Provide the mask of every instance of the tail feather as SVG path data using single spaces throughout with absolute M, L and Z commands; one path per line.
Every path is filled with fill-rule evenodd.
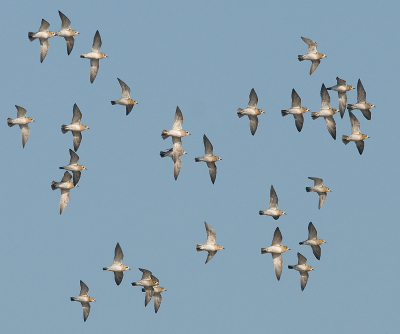
M 66 169 L 63 167 L 59 167 L 59 169 Z
M 318 112 L 311 112 L 311 118 L 314 120 L 318 118 L 319 116 Z
M 305 243 L 303 242 L 299 242 L 299 245 L 303 245 Z
M 66 129 L 67 125 L 62 125 L 61 128 L 62 133 L 64 134 L 69 131 Z
M 111 101 L 111 104 L 114 105 L 116 104 L 116 101 Z
M 56 185 L 56 181 L 52 181 L 51 185 L 51 189 L 54 190 L 56 190 L 57 189 Z
M 8 126 L 11 127 L 15 125 L 15 124 L 12 123 L 13 118 L 12 120 L 12 118 L 8 118 L 7 121 Z
M 201 161 L 200 158 L 195 158 L 196 163 L 197 162 Z
M 342 135 L 342 141 L 346 146 L 349 142 L 350 141 L 346 140 L 347 136 L 346 135 Z
M 199 251 L 203 250 L 203 245 L 199 244 L 196 245 L 196 250 Z
M 170 136 L 166 133 L 169 131 L 164 129 L 161 134 L 161 135 L 164 140 Z
M 264 213 L 264 211 L 259 211 L 259 215 L 263 215 Z
M 29 40 L 32 41 L 36 39 L 35 37 L 32 37 L 36 34 L 33 32 L 29 32 L 28 35 Z
M 165 157 L 167 153 L 168 152 L 160 151 L 160 155 L 161 157 Z
M 261 254 L 263 254 L 267 253 L 266 248 L 261 248 Z
M 103 270 L 107 270 L 109 268 L 107 267 L 103 267 Z
M 355 107 L 351 104 L 348 104 L 347 107 L 348 110 L 353 110 L 354 108 Z
M 298 55 L 298 59 L 299 61 L 303 61 L 305 56 L 303 55 Z
M 290 113 L 286 110 L 281 110 L 282 116 L 285 116 L 289 114 Z
M 70 297 L 71 301 L 74 301 L 75 299 L 75 297 Z
M 311 192 L 311 187 L 306 187 L 306 191 L 309 192 Z
M 243 109 L 242 108 L 238 108 L 237 113 L 238 117 L 240 118 L 245 115 L 242 114 Z
M 132 286 L 136 286 L 137 285 L 136 282 L 133 282 L 132 284 L 131 282 Z
M 294 269 L 294 266 L 290 265 L 288 265 L 289 270 L 290 269 Z

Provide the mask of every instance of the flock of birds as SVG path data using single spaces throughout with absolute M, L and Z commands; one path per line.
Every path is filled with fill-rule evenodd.
M 360 132 L 360 123 L 351 110 L 359 109 L 367 120 L 372 119 L 370 110 L 374 105 L 366 102 L 366 93 L 360 79 L 357 84 L 357 104 L 347 104 L 347 92 L 355 87 L 346 84 L 346 81 L 337 77 L 337 85 L 327 88 L 322 84 L 321 90 L 321 111 L 311 113 L 312 120 L 323 116 L 326 122 L 328 130 L 332 137 L 336 140 L 336 124 L 333 116 L 339 111 L 342 119 L 347 105 L 351 124 L 351 134 L 341 136 L 344 144 L 354 141 L 361 156 L 364 149 L 364 140 L 369 136 Z M 72 131 L 74 150 L 69 149 L 70 157 L 69 164 L 58 168 L 66 170 L 60 182 L 52 181 L 51 186 L 52 190 L 61 189 L 60 206 L 60 214 L 65 210 L 70 197 L 70 190 L 78 185 L 82 172 L 86 167 L 79 164 L 79 157 L 76 152 L 80 145 L 82 138 L 81 132 L 89 128 L 81 123 L 82 113 L 74 103 L 72 122 L 68 125 L 61 125 L 62 134 Z M 48 51 L 49 43 L 48 39 L 54 36 L 60 36 L 65 38 L 67 47 L 67 54 L 71 54 L 74 44 L 74 37 L 78 32 L 70 28 L 71 22 L 64 14 L 59 11 L 61 22 L 61 30 L 57 32 L 48 31 L 50 24 L 43 18 L 38 33 L 28 32 L 29 41 L 40 39 L 40 63 L 44 60 Z M 182 148 L 182 138 L 191 133 L 182 129 L 183 117 L 181 110 L 178 106 L 175 113 L 174 122 L 171 130 L 163 130 L 161 134 L 163 140 L 171 136 L 173 147 L 165 151 L 160 151 L 160 157 L 171 157 L 174 168 L 174 178 L 177 179 L 182 165 L 181 156 L 186 153 Z M 157 314 L 162 300 L 161 293 L 166 289 L 159 286 L 159 280 L 148 270 L 139 268 L 143 277 L 138 281 L 131 284 L 135 286 L 142 286 L 142 290 L 145 294 L 145 307 L 154 296 L 154 309 Z M 282 254 L 290 248 L 282 245 L 282 235 L 278 226 L 274 233 L 271 246 L 261 249 L 261 254 L 271 253 L 277 279 L 280 280 L 283 265 Z M 248 116 L 250 123 L 250 131 L 253 136 L 258 128 L 258 115 L 264 114 L 263 110 L 257 108 L 258 100 L 256 92 L 253 88 L 250 93 L 248 106 L 244 109 L 238 108 L 237 113 L 238 117 Z M 91 51 L 80 56 L 91 60 L 90 75 L 90 82 L 93 83 L 98 73 L 100 59 L 108 56 L 100 52 L 101 42 L 100 32 L 96 30 Z M 300 132 L 303 126 L 304 120 L 303 114 L 310 109 L 301 106 L 301 99 L 293 88 L 292 93 L 292 104 L 290 109 L 280 111 L 283 117 L 291 113 L 294 117 L 296 129 Z M 217 168 L 215 162 L 222 159 L 213 154 L 213 145 L 204 133 L 203 140 L 206 153 L 201 157 L 194 158 L 196 162 L 202 161 L 206 162 L 212 183 L 216 180 Z M 17 105 L 17 119 L 7 118 L 7 124 L 11 127 L 18 124 L 22 133 L 22 146 L 25 147 L 30 133 L 29 123 L 35 120 L 26 116 L 27 110 Z M 206 243 L 196 245 L 196 251 L 207 251 L 208 255 L 205 263 L 208 263 L 223 246 L 215 244 L 216 234 L 212 227 L 205 222 L 207 236 Z M 317 43 L 307 38 L 301 37 L 304 42 L 308 44 L 308 54 L 298 56 L 298 61 L 311 60 L 310 76 L 315 70 L 326 55 L 317 52 Z M 131 268 L 122 264 L 123 253 L 119 243 L 116 244 L 113 265 L 102 269 L 114 272 L 115 283 L 119 286 L 123 279 L 123 272 Z M 311 245 L 314 256 L 320 261 L 321 251 L 320 245 L 326 241 L 317 237 L 317 231 L 311 221 L 308 226 L 308 238 L 299 245 Z M 300 272 L 301 291 L 305 288 L 309 277 L 308 272 L 314 269 L 307 264 L 307 259 L 301 254 L 297 252 L 298 264 L 288 266 L 289 269 L 294 269 Z M 111 101 L 112 105 L 119 104 L 126 107 L 126 116 L 130 113 L 137 102 L 130 98 L 130 89 L 121 79 L 117 78 L 122 90 L 122 94 L 119 100 Z M 82 305 L 84 322 L 90 313 L 90 303 L 95 299 L 87 294 L 89 289 L 85 283 L 80 281 L 81 290 L 78 297 L 71 297 L 71 301 L 79 301 Z M 270 187 L 270 202 L 267 210 L 259 211 L 260 215 L 270 215 L 276 220 L 286 213 L 278 208 L 278 197 L 273 186 Z M 324 186 L 322 178 L 308 177 L 315 182 L 313 187 L 306 187 L 307 192 L 317 192 L 319 196 L 319 206 L 320 210 L 330 189 Z M 338 91 L 339 103 L 339 109 L 331 108 L 328 90 Z

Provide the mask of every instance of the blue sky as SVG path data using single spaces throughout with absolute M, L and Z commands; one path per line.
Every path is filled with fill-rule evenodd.
M 326 333 L 351 332 L 394 332 L 398 329 L 399 291 L 399 209 L 398 106 L 395 101 L 398 93 L 398 3 L 391 1 L 365 3 L 361 1 L 289 1 L 272 3 L 264 1 L 148 1 L 144 2 L 74 1 L 39 1 L 16 1 L 0 5 L 3 46 L 1 69 L 0 107 L 4 123 L 1 133 L 2 167 L 0 245 L 2 276 L 0 324 L 6 333 L 28 333 L 33 329 L 45 333 L 129 331 L 175 333 L 201 333 L 208 329 L 225 333 L 276 331 L 306 333 L 309 325 Z M 337 75 L 355 87 L 360 77 L 367 93 L 367 101 L 374 104 L 371 122 L 355 111 L 363 133 L 369 134 L 362 157 L 352 142 L 345 146 L 340 139 L 342 134 L 351 134 L 348 112 L 342 119 L 336 114 L 337 140 L 331 138 L 323 119 L 312 120 L 308 111 L 300 134 L 296 129 L 292 115 L 282 118 L 280 110 L 290 108 L 292 87 L 300 95 L 303 105 L 313 111 L 320 110 L 320 85 L 335 86 Z M 73 135 L 60 133 L 61 124 L 69 124 L 75 102 L 83 114 L 82 123 L 88 125 L 78 152 L 80 163 L 87 167 L 63 214 L 59 215 L 60 191 L 51 191 L 50 181 L 60 181 L 64 172 L 57 167 L 68 164 Z M 64 38 L 52 37 L 45 62 L 39 62 L 39 41 L 29 42 L 28 31 L 38 31 L 42 17 L 50 23 L 50 31 L 60 31 L 59 9 L 72 21 L 71 28 L 79 31 L 72 54 L 68 57 Z M 158 156 L 160 151 L 172 147 L 171 139 L 161 140 L 161 131 L 172 127 L 176 105 L 183 111 L 183 128 L 192 134 L 183 139 L 182 167 L 178 180 L 174 181 L 172 160 Z M 166 289 L 159 312 L 155 315 L 152 303 L 144 308 L 144 294 L 130 283 L 141 278 L 138 268 L 150 269 Z M 277 225 L 291 250 L 283 254 L 284 268 L 279 283 L 276 279 L 270 254 L 260 255 L 260 248 L 269 246 Z M 251 87 L 256 90 L 263 111 L 255 137 L 250 134 L 248 117 L 237 118 L 236 109 L 246 107 Z M 107 58 L 100 60 L 100 68 L 93 85 L 89 80 L 90 61 L 78 56 L 90 51 L 96 29 L 100 33 Z M 15 105 L 23 106 L 34 120 L 26 147 L 22 150 L 20 129 L 6 126 L 7 117 L 16 117 Z M 214 154 L 221 157 L 215 184 L 211 183 L 205 163 L 194 163 L 194 158 L 204 155 L 203 137 L 205 133 L 214 147 Z M 217 232 L 217 243 L 225 247 L 205 266 L 206 252 L 196 252 L 195 245 L 206 241 L 204 220 Z M 132 268 L 117 287 L 111 272 L 103 272 L 102 267 L 111 265 L 117 241 L 125 254 L 124 263 Z M 310 61 L 299 62 L 296 57 L 308 50 L 301 36 L 316 40 L 319 52 L 328 55 L 310 77 Z M 84 280 L 96 301 L 85 324 L 79 303 L 68 300 L 79 293 L 79 280 Z M 311 220 L 323 240 L 321 261 L 314 258 L 310 247 L 297 244 L 307 238 L 307 226 Z M 286 267 L 297 263 L 296 252 L 301 252 L 313 268 L 305 291 L 300 291 L 300 274 Z M 124 107 L 109 103 L 122 95 L 117 77 L 131 87 L 131 97 L 139 102 L 127 117 Z M 304 191 L 312 182 L 308 176 L 320 177 L 331 190 L 322 208 L 318 211 L 318 195 Z M 279 208 L 288 213 L 278 220 L 257 214 L 268 207 L 271 183 L 279 196 Z M 356 89 L 348 92 L 348 103 L 356 103 Z M 337 92 L 330 92 L 332 107 L 338 108 Z

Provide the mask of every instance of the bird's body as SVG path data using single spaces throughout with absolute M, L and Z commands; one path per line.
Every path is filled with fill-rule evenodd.
M 370 109 L 374 107 L 374 105 L 367 102 L 366 101 L 366 93 L 360 79 L 359 78 L 357 85 L 357 103 L 355 104 L 348 104 L 347 106 L 348 110 L 350 110 L 359 109 L 367 120 L 371 120 L 371 113 Z
M 60 213 L 61 215 L 69 201 L 70 197 L 70 189 L 74 188 L 75 186 L 73 182 L 71 182 L 71 178 L 72 178 L 71 174 L 67 171 L 66 171 L 61 181 L 61 182 L 52 181 L 51 186 L 52 190 L 60 189 L 61 191 L 60 206 Z
M 327 90 L 333 90 L 338 92 L 339 102 L 339 111 L 342 119 L 345 112 L 346 107 L 347 103 L 347 91 L 351 91 L 354 87 L 346 84 L 346 81 L 337 77 L 336 76 L 337 83 L 336 85 L 331 87 L 327 88 Z
M 86 168 L 86 167 L 78 163 L 79 161 L 79 157 L 75 152 L 70 149 L 69 148 L 70 158 L 70 164 L 62 167 L 59 167 L 59 169 L 63 169 L 74 172 L 73 173 L 73 183 L 75 187 L 79 181 L 81 174 L 81 170 L 87 169 Z
M 296 265 L 289 265 L 288 267 L 289 269 L 293 269 L 299 271 L 300 273 L 301 290 L 303 291 L 307 283 L 309 275 L 308 272 L 314 269 L 312 267 L 306 264 L 307 260 L 302 254 L 298 253 L 297 252 L 298 260 L 298 264 Z
M 175 162 L 173 160 L 174 168 L 174 177 L 176 181 L 178 178 L 182 164 L 182 160 L 181 160 L 180 156 L 186 154 L 186 151 L 182 150 L 179 152 L 179 156 Z M 160 151 L 160 155 L 162 158 L 165 157 L 171 157 L 172 161 L 173 159 L 173 148 L 171 148 L 166 151 Z
M 364 147 L 364 139 L 366 139 L 370 137 L 366 134 L 362 134 L 360 130 L 360 124 L 358 120 L 353 113 L 349 110 L 349 115 L 351 123 L 351 133 L 349 136 L 345 135 L 342 135 L 342 141 L 346 146 L 350 141 L 354 141 L 358 150 L 360 155 L 363 153 Z

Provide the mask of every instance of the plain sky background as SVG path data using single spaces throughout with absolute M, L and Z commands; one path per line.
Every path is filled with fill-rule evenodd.
M 399 104 L 399 6 L 397 1 L 135 1 L 37 1 L 4 1 L 0 6 L 2 37 L 0 103 L 3 125 L 0 134 L 2 162 L 0 245 L 1 262 L 0 325 L 3 333 L 129 333 L 202 333 L 206 331 L 225 333 L 263 332 L 298 333 L 395 333 L 399 327 L 399 169 L 398 144 Z M 355 87 L 360 77 L 367 93 L 367 101 L 376 105 L 370 122 L 356 109 L 362 132 L 369 135 L 362 157 L 352 142 L 345 146 L 339 139 L 351 129 L 347 110 L 343 119 L 336 113 L 337 141 L 331 138 L 323 119 L 312 120 L 307 111 L 302 132 L 296 131 L 293 116 L 282 117 L 280 110 L 290 108 L 292 87 L 299 93 L 303 105 L 313 111 L 320 110 L 320 89 L 323 82 L 328 87 L 335 85 L 337 75 Z M 63 214 L 59 214 L 60 191 L 51 191 L 51 180 L 60 181 L 64 172 L 57 167 L 69 164 L 72 133 L 62 134 L 59 127 L 71 121 L 74 102 L 83 114 L 82 123 L 88 125 L 78 152 L 81 164 L 87 167 Z M 60 31 L 59 9 L 72 21 L 71 28 L 79 31 L 72 54 L 67 56 L 64 37 L 53 37 L 44 63 L 39 62 L 39 40 L 29 41 L 27 33 L 38 30 L 42 17 L 50 23 L 50 31 Z M 159 157 L 159 151 L 172 147 L 171 139 L 161 140 L 161 131 L 172 127 L 176 106 L 180 107 L 184 116 L 183 128 L 192 134 L 183 140 L 184 157 L 178 181 L 174 181 L 172 159 Z M 150 269 L 166 289 L 159 312 L 155 315 L 152 301 L 145 309 L 143 292 L 129 283 L 141 279 L 138 268 Z M 276 226 L 280 227 L 284 242 L 291 250 L 283 254 L 284 266 L 280 282 L 275 277 L 271 255 L 260 255 L 260 248 L 270 246 Z M 255 137 L 250 134 L 248 117 L 237 118 L 236 110 L 247 106 L 250 89 L 255 88 L 263 111 Z M 90 51 L 96 29 L 100 32 L 107 59 L 100 60 L 100 69 L 93 85 L 89 80 L 90 61 L 78 56 Z M 22 149 L 19 126 L 8 128 L 6 118 L 16 118 L 15 104 L 27 108 L 27 116 L 35 118 L 26 147 Z M 214 154 L 221 157 L 215 184 L 211 183 L 206 163 L 195 163 L 194 158 L 204 155 L 203 134 L 207 135 L 214 147 Z M 225 247 L 205 266 L 206 252 L 196 252 L 195 245 L 206 241 L 205 220 L 217 231 L 217 243 Z M 328 56 L 310 77 L 310 61 L 299 62 L 296 57 L 308 50 L 301 36 L 317 41 L 318 51 Z M 102 271 L 102 267 L 111 265 L 117 241 L 124 251 L 124 264 L 131 267 L 118 287 L 111 272 Z M 86 282 L 94 299 L 88 321 L 83 322 L 81 305 L 68 299 L 79 294 L 79 280 Z M 311 247 L 298 245 L 307 238 L 310 220 L 325 241 L 320 262 L 312 255 Z M 301 252 L 313 268 L 305 291 L 300 290 L 300 274 L 286 266 L 297 263 L 296 252 Z M 314 185 L 309 176 L 320 177 L 332 190 L 320 211 L 316 193 L 306 193 L 305 187 Z M 126 117 L 124 107 L 109 103 L 121 97 L 118 77 L 131 88 L 131 97 L 139 102 Z M 271 183 L 279 196 L 279 208 L 288 213 L 278 220 L 257 214 L 268 207 Z M 348 103 L 356 103 L 356 88 L 348 93 Z M 338 108 L 337 92 L 330 92 L 332 107 Z

